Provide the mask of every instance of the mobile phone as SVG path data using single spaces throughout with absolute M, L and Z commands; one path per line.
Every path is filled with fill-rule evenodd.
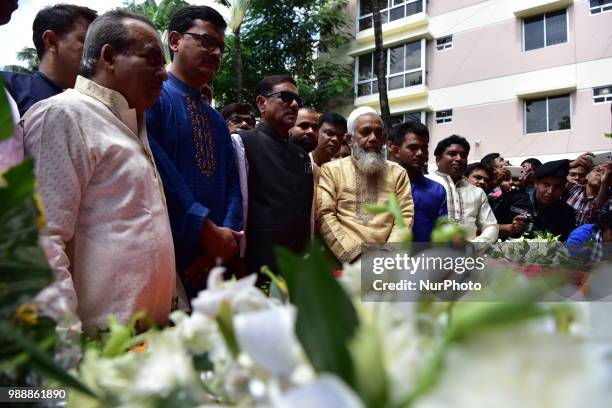
M 595 166 L 610 162 L 612 162 L 612 152 L 608 151 L 610 152 L 606 152 L 595 154 L 592 159 L 594 167 Z
M 524 175 L 524 170 L 522 167 L 518 166 L 509 166 L 505 167 L 510 171 L 512 177 L 523 177 Z

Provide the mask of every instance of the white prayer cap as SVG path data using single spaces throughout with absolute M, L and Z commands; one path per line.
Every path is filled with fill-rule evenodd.
M 357 118 L 363 115 L 372 114 L 380 118 L 380 116 L 374 108 L 367 106 L 362 106 L 364 107 L 359 107 L 352 111 L 347 120 L 347 132 L 353 135 L 354 128 L 354 124 Z

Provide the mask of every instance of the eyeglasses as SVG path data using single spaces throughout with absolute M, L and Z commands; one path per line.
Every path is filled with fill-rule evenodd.
M 255 126 L 255 119 L 252 117 L 229 116 L 228 120 L 229 122 L 234 125 L 239 125 L 243 123 L 244 122 L 253 127 Z
M 274 92 L 263 96 L 268 97 L 275 95 L 278 95 L 281 100 L 285 103 L 290 104 L 295 100 L 300 108 L 303 107 L 303 99 L 298 95 L 294 93 L 287 91 L 281 91 L 277 92 Z
M 188 32 L 182 32 L 179 34 L 184 35 L 188 34 L 193 37 L 197 41 L 198 41 L 201 47 L 209 51 L 214 51 L 218 50 L 222 55 L 226 50 L 226 44 L 218 42 L 209 35 L 205 34 L 200 34 Z

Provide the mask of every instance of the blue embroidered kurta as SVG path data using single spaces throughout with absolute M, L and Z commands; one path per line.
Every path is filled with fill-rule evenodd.
M 442 185 L 428 178 L 423 176 L 410 179 L 414 209 L 413 242 L 429 242 L 431 238 L 431 233 L 438 217 L 448 215 L 446 191 Z
M 197 90 L 190 87 L 169 73 L 169 79 L 165 82 L 160 96 L 152 107 L 146 111 L 148 137 L 158 170 L 161 176 L 168 207 L 176 254 L 177 270 L 180 274 L 202 253 L 201 240 L 201 230 L 206 217 L 217 225 L 238 231 L 242 230 L 242 208 L 241 195 L 233 147 L 228 129 L 220 113 L 210 106 L 205 97 Z

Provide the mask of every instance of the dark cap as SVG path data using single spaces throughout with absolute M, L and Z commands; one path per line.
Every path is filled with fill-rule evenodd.
M 539 179 L 547 177 L 551 177 L 566 178 L 568 174 L 569 170 L 569 160 L 566 159 L 562 160 L 551 161 L 543 164 L 534 172 L 534 178 Z

